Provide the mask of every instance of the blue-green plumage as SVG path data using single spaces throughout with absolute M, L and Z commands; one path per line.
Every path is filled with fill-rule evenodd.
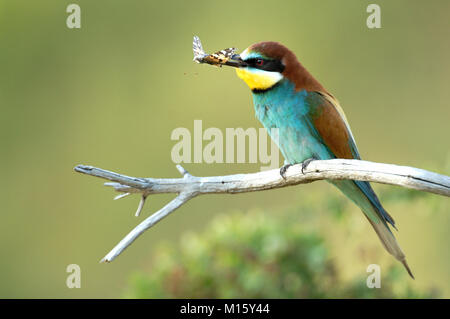
M 311 114 L 314 110 L 311 99 L 307 97 L 310 93 L 304 90 L 297 92 L 294 89 L 294 84 L 286 79 L 282 79 L 276 86 L 269 90 L 261 92 L 253 93 L 253 99 L 256 116 L 266 129 L 270 132 L 272 128 L 278 128 L 278 145 L 285 159 L 290 163 L 299 163 L 309 158 L 328 159 L 333 157 L 331 152 L 324 144 L 315 142 L 320 138 L 311 120 Z

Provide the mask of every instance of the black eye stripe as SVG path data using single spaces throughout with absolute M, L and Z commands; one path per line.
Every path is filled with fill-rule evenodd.
M 279 60 L 275 60 L 256 58 L 252 58 L 245 61 L 251 67 L 267 71 L 275 72 L 279 72 L 282 73 L 284 69 L 284 65 Z M 261 60 L 263 61 L 262 65 L 259 64 L 261 64 Z

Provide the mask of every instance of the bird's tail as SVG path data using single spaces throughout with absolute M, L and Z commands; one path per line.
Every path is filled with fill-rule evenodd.
M 391 231 L 390 232 L 389 226 L 382 222 L 378 223 L 374 222 L 366 215 L 367 218 L 377 234 L 386 250 L 398 260 L 402 263 L 410 276 L 414 279 L 414 276 L 411 271 L 407 263 L 406 258 L 404 254 Z
M 414 277 L 406 261 L 406 258 L 404 254 L 388 225 L 389 222 L 395 229 L 395 223 L 391 216 L 385 211 L 371 187 L 369 183 L 356 181 L 345 180 L 337 181 L 335 180 L 330 182 L 336 186 L 348 197 L 356 204 L 360 207 L 366 217 L 374 229 L 386 250 L 403 264 L 409 275 L 414 279 Z

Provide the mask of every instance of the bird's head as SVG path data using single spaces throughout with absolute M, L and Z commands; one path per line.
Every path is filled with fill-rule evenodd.
M 312 77 L 308 72 L 299 62 L 293 52 L 283 45 L 277 42 L 260 42 L 250 46 L 239 55 L 232 58 L 237 62 L 229 65 L 236 67 L 237 74 L 250 88 L 254 92 L 263 92 L 269 90 L 282 80 L 287 79 L 291 81 L 297 89 L 316 89 L 322 87 Z
M 283 58 L 289 50 L 277 42 L 263 42 L 252 45 L 241 53 L 240 56 L 243 62 L 243 65 L 236 69 L 237 74 L 241 79 L 245 81 L 252 91 L 264 91 L 269 89 L 283 79 L 283 73 L 286 67 L 286 63 Z

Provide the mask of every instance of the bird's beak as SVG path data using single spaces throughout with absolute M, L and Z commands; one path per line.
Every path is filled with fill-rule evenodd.
M 224 63 L 224 65 L 226 65 L 238 68 L 245 67 L 247 66 L 247 63 L 244 61 L 242 59 L 239 54 L 234 54 L 229 60 Z

